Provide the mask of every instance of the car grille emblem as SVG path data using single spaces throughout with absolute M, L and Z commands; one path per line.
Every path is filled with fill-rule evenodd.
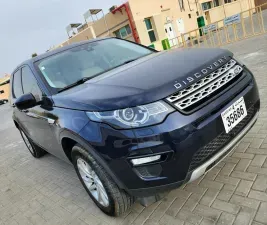
M 222 64 L 227 61 L 227 57 L 225 56 L 223 56 L 223 57 L 219 59 L 215 62 L 211 64 L 205 68 L 204 68 L 199 72 L 196 73 L 191 76 L 188 77 L 181 81 L 175 81 L 174 87 L 179 90 L 180 89 L 181 89 L 186 85 L 205 75 L 207 75 L 209 72 L 218 67 Z

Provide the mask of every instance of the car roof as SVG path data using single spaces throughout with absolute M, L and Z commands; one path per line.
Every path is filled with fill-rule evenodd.
M 66 45 L 68 46 L 60 47 L 58 48 L 47 52 L 39 55 L 30 59 L 24 61 L 16 67 L 15 71 L 20 67 L 26 64 L 31 65 L 35 62 L 45 58 L 61 52 L 65 51 L 74 47 L 80 46 L 81 45 L 98 41 L 108 39 L 114 38 L 112 37 L 106 37 L 104 38 L 98 38 L 84 41 L 78 42 L 72 44 Z

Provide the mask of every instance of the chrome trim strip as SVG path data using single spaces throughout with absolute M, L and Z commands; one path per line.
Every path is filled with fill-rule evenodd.
M 209 165 L 213 163 L 217 160 L 225 153 L 228 151 L 230 152 L 221 159 L 211 168 L 209 170 L 213 168 L 214 167 L 232 152 L 235 149 L 233 148 L 243 137 L 252 127 L 258 118 L 259 114 L 259 112 L 256 113 L 256 114 L 243 130 L 227 145 L 218 153 L 209 160 L 194 170 L 191 175 L 190 180 L 187 182 L 191 182 L 197 179 L 201 176 L 208 172 L 206 170 Z M 229 151 L 232 147 L 233 149 Z
M 181 100 L 175 103 L 174 102 L 175 106 L 182 110 L 196 103 L 214 92 L 225 85 L 237 76 L 243 71 L 242 67 L 238 65 L 236 65 L 236 66 L 229 70 L 222 76 L 218 78 L 202 88 Z M 239 71 L 235 73 L 236 70 L 238 70 Z
M 221 67 L 215 71 L 208 75 L 204 77 L 200 80 L 186 88 L 178 92 L 173 94 L 167 98 L 167 101 L 171 103 L 177 101 L 182 98 L 197 90 L 207 84 L 211 82 L 217 78 L 222 75 L 230 69 L 237 63 L 235 60 L 231 59 L 231 60 Z

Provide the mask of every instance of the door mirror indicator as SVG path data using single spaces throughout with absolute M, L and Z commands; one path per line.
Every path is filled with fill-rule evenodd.
M 34 96 L 30 93 L 26 94 L 25 94 L 20 97 L 15 101 L 15 105 L 19 110 L 23 110 L 31 108 L 37 105 L 38 105 L 38 104 Z

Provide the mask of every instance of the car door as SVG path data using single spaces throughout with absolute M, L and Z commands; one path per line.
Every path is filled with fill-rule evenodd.
M 49 120 L 46 116 L 46 111 L 43 99 L 45 96 L 44 92 L 40 88 L 36 79 L 30 68 L 27 66 L 21 67 L 21 76 L 22 90 L 23 94 L 31 93 L 36 98 L 37 102 L 41 103 L 36 106 L 19 112 L 20 114 L 20 119 L 25 132 L 34 142 L 46 150 L 50 152 L 51 148 L 52 148 L 54 143 L 57 143 L 55 135 L 51 131 L 50 127 Z

